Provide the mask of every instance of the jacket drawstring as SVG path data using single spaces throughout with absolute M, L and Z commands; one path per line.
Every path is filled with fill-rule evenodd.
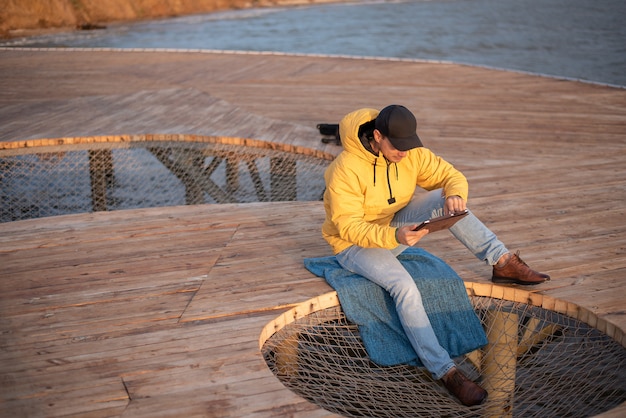
M 391 204 L 395 203 L 396 200 L 393 194 L 390 181 L 389 172 L 389 167 L 391 164 L 385 158 L 385 160 L 387 164 L 386 172 L 387 176 L 387 181 L 390 198 L 388 199 L 388 203 Z M 373 179 L 374 187 L 376 184 L 376 166 L 377 158 L 374 159 L 373 168 Z M 396 180 L 400 179 L 399 178 L 397 164 L 393 163 L 395 167 L 396 173 Z
M 373 168 L 373 179 L 374 187 L 376 184 L 376 166 L 377 158 L 374 159 Z
M 390 163 L 386 160 L 387 166 L 387 180 L 390 198 L 389 197 L 388 202 L 391 206 L 391 204 L 395 203 L 396 200 L 393 194 L 390 182 L 389 171 Z M 394 162 L 394 164 L 396 167 L 396 177 L 398 180 L 398 173 L 397 166 Z

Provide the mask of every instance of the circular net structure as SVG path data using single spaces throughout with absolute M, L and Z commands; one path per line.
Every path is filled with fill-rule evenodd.
M 360 338 L 358 327 L 348 321 L 342 310 L 335 292 L 302 303 L 267 325 L 260 336 L 260 347 L 267 365 L 282 383 L 292 391 L 327 410 L 348 417 L 588 417 L 608 411 L 626 401 L 626 355 L 623 332 L 584 309 L 546 296 L 515 289 L 507 298 L 498 286 L 466 283 L 471 302 L 486 332 L 489 342 L 487 346 L 454 360 L 458 367 L 488 390 L 489 396 L 484 404 L 472 407 L 462 406 L 439 382 L 432 379 L 426 369 L 406 365 L 380 366 L 370 361 Z
M 0 143 L 0 222 L 86 212 L 210 203 L 240 203 L 264 201 L 306 201 L 321 200 L 324 188 L 323 172 L 333 156 L 311 149 L 242 138 L 183 135 L 135 135 L 34 140 L 22 142 Z

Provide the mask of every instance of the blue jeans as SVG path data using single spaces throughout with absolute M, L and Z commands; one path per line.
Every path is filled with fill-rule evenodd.
M 396 257 L 408 247 L 402 244 L 392 250 L 380 248 L 364 248 L 354 245 L 337 254 L 337 259 L 342 267 L 354 273 L 361 275 L 387 290 L 393 298 L 400 321 L 409 340 L 420 360 L 436 379 L 442 378 L 455 364 L 445 350 L 439 343 L 424 309 L 421 295 L 413 279 Z M 476 257 L 490 265 L 495 264 L 508 250 L 486 226 L 471 213 L 450 228 L 451 233 L 473 253 Z M 408 205 L 396 213 L 392 222 L 393 227 L 417 223 L 443 214 L 444 198 L 441 189 L 414 196 Z

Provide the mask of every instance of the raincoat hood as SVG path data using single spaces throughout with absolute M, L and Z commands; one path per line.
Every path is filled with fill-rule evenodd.
M 366 123 L 375 120 L 379 112 L 375 109 L 368 108 L 364 108 L 352 112 L 347 115 L 340 121 L 339 130 L 342 145 L 345 151 L 357 155 L 362 155 L 362 157 L 369 161 L 373 161 L 376 156 L 368 150 L 369 146 L 367 140 L 363 140 L 358 136 L 359 128 Z

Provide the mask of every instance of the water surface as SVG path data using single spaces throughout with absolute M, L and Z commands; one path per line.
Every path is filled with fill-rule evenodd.
M 128 24 L 115 24 L 104 30 L 60 34 L 3 42 L 14 46 L 199 49 L 207 50 L 268 51 L 292 53 L 342 55 L 450 61 L 626 86 L 626 0 L 419 0 L 415 1 L 368 1 L 300 7 L 239 10 Z

